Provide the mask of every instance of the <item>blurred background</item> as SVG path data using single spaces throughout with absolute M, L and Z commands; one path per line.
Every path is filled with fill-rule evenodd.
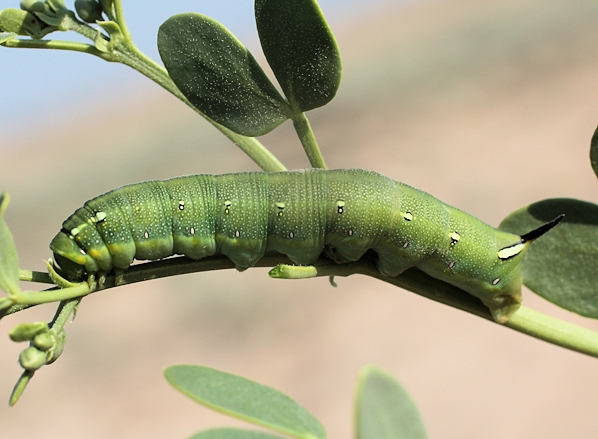
M 202 364 L 247 377 L 281 390 L 303 404 L 322 421 L 331 439 L 352 436 L 352 403 L 356 374 L 365 363 L 376 363 L 397 377 L 417 401 L 431 438 L 575 437 L 595 439 L 598 428 L 598 361 L 531 338 L 367 277 L 337 278 L 338 288 L 331 288 L 326 278 L 306 281 L 272 281 L 262 268 L 243 272 L 200 273 L 113 289 L 84 299 L 74 322 L 67 326 L 68 344 L 58 362 L 39 371 L 15 408 L 0 403 L 0 430 L 6 438 L 131 438 L 184 438 L 206 427 L 235 423 L 193 403 L 168 386 L 161 372 L 168 364 Z M 590 0 L 447 0 L 370 2 L 322 0 L 321 5 L 336 35 L 345 63 L 340 93 L 329 105 L 308 114 L 330 168 L 364 167 L 415 186 L 494 225 L 515 209 L 544 198 L 571 197 L 596 202 L 598 186 L 588 160 L 590 139 L 598 121 L 598 3 Z M 123 184 L 195 173 L 224 173 L 258 169 L 232 143 L 177 100 L 137 73 L 83 54 L 0 48 L 2 117 L 0 121 L 0 187 L 13 195 L 6 217 L 18 247 L 22 268 L 41 270 L 50 253 L 47 246 L 65 218 L 88 199 Z M 170 1 L 150 6 L 141 0 L 124 0 L 129 26 L 140 48 L 156 59 L 155 36 L 160 23 L 177 12 L 199 11 L 224 22 L 261 60 L 250 1 Z M 261 140 L 291 169 L 309 166 L 288 122 Z M 19 373 L 18 354 L 23 347 L 0 336 L 0 399 L 7 400 Z M 558 309 L 527 291 L 525 305 L 598 331 L 598 323 Z M 0 335 L 18 323 L 51 319 L 55 307 L 43 306 L 0 320 Z M 19 7 L 16 0 L 0 0 L 0 7 Z

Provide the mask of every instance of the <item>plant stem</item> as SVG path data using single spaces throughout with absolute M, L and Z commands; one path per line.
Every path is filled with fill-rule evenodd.
M 526 307 L 521 307 L 504 325 L 510 328 L 556 345 L 592 356 L 598 357 L 598 333 L 555 318 Z
M 293 124 L 312 167 L 316 168 L 327 169 L 324 159 L 322 155 L 310 124 L 304 112 L 300 112 L 297 116 L 293 117 Z
M 2 46 L 10 48 L 41 49 L 46 49 L 63 50 L 87 53 L 97 56 L 107 61 L 111 61 L 110 57 L 106 54 L 98 50 L 92 45 L 84 43 L 59 40 L 29 40 L 13 39 L 2 43 Z
M 115 12 L 115 21 L 119 24 L 123 37 L 128 41 L 132 43 L 132 38 L 125 20 L 124 13 L 122 6 L 122 0 L 113 0 L 113 4 Z
M 479 299 L 451 285 L 431 277 L 417 269 L 410 269 L 395 278 L 383 276 L 377 269 L 375 255 L 367 254 L 360 261 L 343 264 L 337 264 L 322 256 L 314 265 L 317 270 L 317 276 L 349 276 L 355 274 L 367 275 L 413 292 L 427 298 L 464 311 L 494 322 L 489 311 Z M 526 308 L 522 306 L 504 326 L 559 346 L 598 358 L 598 333 Z M 149 262 L 133 266 L 122 274 L 119 285 L 134 283 L 165 277 L 196 272 L 231 269 L 235 266 L 227 257 L 220 255 L 198 260 L 193 260 L 183 257 L 177 257 L 159 261 Z M 282 255 L 268 255 L 259 260 L 255 267 L 274 267 L 280 264 L 293 264 L 288 258 Z M 103 286 L 93 292 L 115 287 L 115 275 L 108 275 Z M 39 292 L 35 299 L 42 299 L 42 303 L 49 302 L 48 292 L 55 294 L 57 290 Z M 6 315 L 15 313 L 34 305 L 15 305 L 9 309 Z
M 26 270 L 19 270 L 19 280 L 22 281 L 33 282 L 40 283 L 53 284 L 51 279 L 47 272 L 41 272 Z
M 16 305 L 35 305 L 43 303 L 48 303 L 69 300 L 82 297 L 90 293 L 91 290 L 87 283 L 83 282 L 72 287 L 68 288 L 51 289 L 42 291 L 25 291 L 10 297 Z
M 65 328 L 64 327 L 69 320 L 69 318 L 81 301 L 81 298 L 66 300 L 61 302 L 51 323 L 49 326 L 58 333 Z

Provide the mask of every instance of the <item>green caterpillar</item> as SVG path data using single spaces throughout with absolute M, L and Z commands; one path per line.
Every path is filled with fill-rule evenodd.
M 445 204 L 426 193 L 373 172 L 361 170 L 312 170 L 272 173 L 245 173 L 221 175 L 194 175 L 162 181 L 150 181 L 118 188 L 87 202 L 64 222 L 62 228 L 50 245 L 56 261 L 69 279 L 81 279 L 85 275 L 127 269 L 135 259 L 154 260 L 178 254 L 197 260 L 215 254 L 227 255 L 240 270 L 252 267 L 267 251 L 276 251 L 286 255 L 298 265 L 312 265 L 326 247 L 338 263 L 357 260 L 371 248 L 378 254 L 378 268 L 383 275 L 396 276 L 411 267 L 416 267 L 434 277 L 456 286 L 480 298 L 500 323 L 506 321 L 521 304 L 521 284 L 520 263 L 529 243 L 557 224 L 561 217 L 523 236 L 500 231 L 461 211 Z

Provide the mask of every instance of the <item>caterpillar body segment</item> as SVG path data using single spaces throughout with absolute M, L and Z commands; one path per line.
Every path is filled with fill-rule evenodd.
M 456 286 L 480 298 L 489 307 L 496 321 L 505 322 L 519 306 L 521 299 L 521 283 L 520 262 L 530 242 L 546 231 L 526 234 L 530 239 L 498 230 L 459 210 L 445 204 L 428 194 L 370 171 L 358 170 L 310 170 L 274 173 L 245 173 L 218 175 L 194 175 L 162 181 L 151 181 L 118 188 L 87 202 L 63 223 L 62 230 L 49 245 L 57 262 L 70 279 L 129 268 L 134 259 L 155 260 L 178 254 L 197 260 L 215 254 L 227 255 L 240 270 L 252 267 L 268 251 L 280 252 L 299 265 L 312 265 L 325 248 L 331 249 L 337 262 L 357 261 L 370 248 L 378 253 L 378 269 L 384 275 L 395 276 L 414 266 L 434 277 Z

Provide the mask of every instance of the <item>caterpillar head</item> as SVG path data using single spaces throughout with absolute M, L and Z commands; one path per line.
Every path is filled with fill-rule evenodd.
M 72 280 L 80 280 L 84 279 L 86 273 L 97 271 L 97 264 L 85 251 L 78 246 L 74 239 L 64 232 L 59 232 L 54 238 L 51 243 L 50 248 L 53 252 L 55 261 L 65 273 L 67 279 Z

